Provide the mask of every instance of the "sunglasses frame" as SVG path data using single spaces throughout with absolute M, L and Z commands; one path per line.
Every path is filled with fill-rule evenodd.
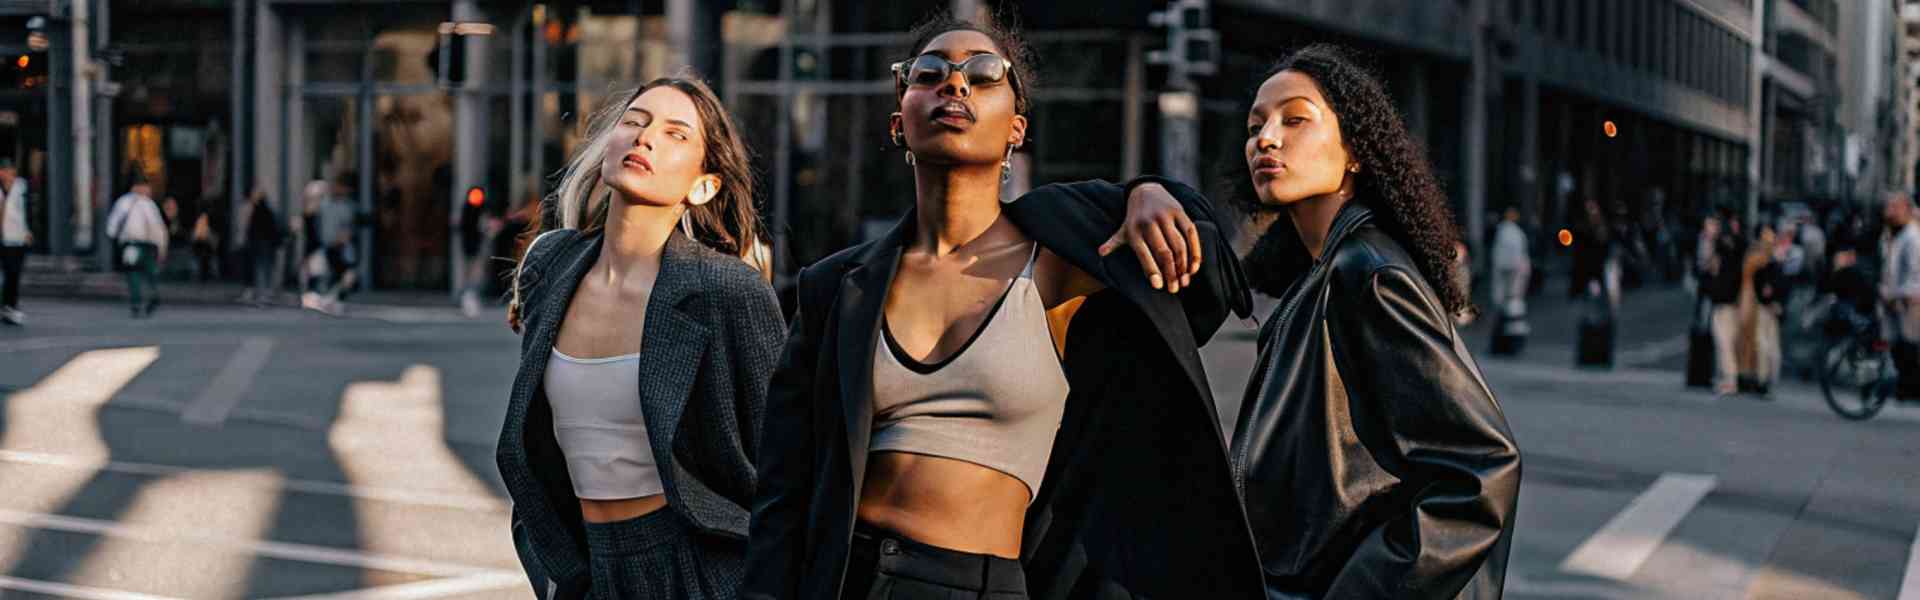
M 913 65 L 923 59 L 929 59 L 943 64 L 940 82 L 949 79 L 955 70 L 965 73 L 966 65 L 983 58 L 998 59 L 1003 65 L 1006 74 L 999 81 L 976 85 L 970 76 L 967 81 L 970 86 L 995 85 L 1002 83 L 1017 85 L 1017 73 L 1011 60 L 995 53 L 984 53 L 972 55 L 959 63 L 955 63 L 935 54 L 928 53 L 917 56 L 911 60 L 896 62 L 889 66 L 895 76 L 896 84 L 903 88 L 916 85 L 906 78 Z

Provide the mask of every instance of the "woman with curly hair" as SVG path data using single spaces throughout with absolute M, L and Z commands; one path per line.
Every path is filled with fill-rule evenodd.
M 1232 445 L 1235 466 L 1265 571 L 1268 598 L 1498 598 L 1501 593 L 1520 478 L 1519 454 L 1502 413 L 1453 324 L 1453 316 L 1469 309 L 1465 291 L 1453 286 L 1455 222 L 1421 149 L 1407 133 L 1381 84 L 1336 46 L 1316 45 L 1295 51 L 1268 73 L 1248 113 L 1243 170 L 1236 166 L 1240 201 L 1256 220 L 1273 223 L 1243 261 L 1253 286 L 1282 300 L 1259 334 L 1260 353 Z

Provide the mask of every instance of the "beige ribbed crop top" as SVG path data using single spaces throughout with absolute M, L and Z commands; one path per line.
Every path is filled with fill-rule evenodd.
M 883 316 L 874 361 L 874 423 L 869 450 L 906 452 L 967 461 L 1000 471 L 1021 480 L 1028 487 L 1030 501 L 1040 487 L 1064 410 L 1069 385 L 1052 341 L 1044 304 L 1032 279 L 1038 244 L 1033 254 L 972 338 L 950 357 L 935 364 L 923 364 L 907 355 L 893 338 Z

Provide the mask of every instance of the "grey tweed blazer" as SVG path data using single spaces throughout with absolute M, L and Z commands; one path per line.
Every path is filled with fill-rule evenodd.
M 785 339 L 785 327 L 774 291 L 746 262 L 711 249 L 675 231 L 664 248 L 661 268 L 645 313 L 639 396 L 669 506 L 714 539 L 744 545 L 756 476 L 752 459 L 757 453 L 766 389 Z M 527 252 L 519 277 L 522 307 L 521 365 L 515 379 L 496 454 L 497 465 L 511 497 L 514 542 L 539 597 L 568 596 L 555 591 L 578 587 L 588 578 L 583 522 L 564 459 L 553 435 L 551 410 L 542 388 L 549 356 L 575 290 L 601 252 L 601 235 L 561 229 L 544 236 Z

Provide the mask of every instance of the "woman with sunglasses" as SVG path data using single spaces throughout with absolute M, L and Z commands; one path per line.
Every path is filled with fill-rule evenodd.
M 1123 187 L 1101 182 L 1046 186 L 1003 204 L 1001 190 L 1010 154 L 1026 137 L 1030 77 L 1020 39 L 994 27 L 941 18 L 918 28 L 913 56 L 895 68 L 900 109 L 890 117 L 890 130 L 916 175 L 915 207 L 886 235 L 813 264 L 799 275 L 798 306 L 783 359 L 771 387 L 743 596 L 755 599 L 1062 598 L 1066 597 L 1257 598 L 1261 592 L 1258 568 L 1196 348 L 1233 309 L 1245 312 L 1250 301 L 1233 260 L 1201 260 L 1231 253 L 1216 231 L 1206 199 L 1174 182 L 1148 178 Z
M 592 119 L 588 140 L 568 163 L 551 199 L 561 227 L 532 240 L 515 274 L 510 320 L 522 337 L 522 359 L 498 446 L 498 466 L 513 502 L 512 539 L 538 598 L 735 599 L 742 571 L 759 429 L 766 386 L 784 334 L 779 306 L 760 265 L 749 265 L 761 236 L 747 154 L 730 117 L 707 86 L 694 79 L 662 78 L 624 95 Z
M 1233 450 L 1272 599 L 1319 598 L 1386 599 L 1498 598 L 1501 594 L 1520 480 L 1519 453 L 1500 408 L 1457 332 L 1452 317 L 1468 307 L 1466 289 L 1451 285 L 1457 236 L 1452 213 L 1419 146 L 1406 131 L 1381 84 L 1334 47 L 1316 44 L 1283 59 L 1259 87 L 1248 115 L 1243 163 L 1234 167 L 1240 202 L 1258 220 L 1272 223 L 1244 261 L 1251 282 L 1281 301 L 1260 332 L 1258 358 L 1235 431 Z

